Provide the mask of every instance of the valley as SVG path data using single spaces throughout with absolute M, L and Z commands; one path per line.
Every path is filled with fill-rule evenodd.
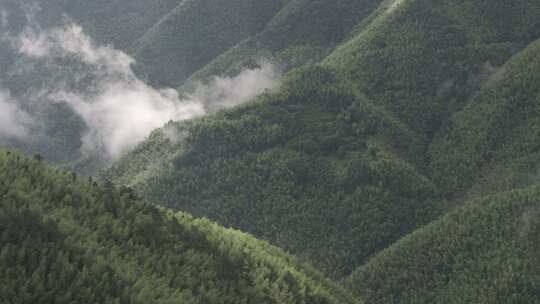
M 12 303 L 347 303 L 540 303 L 539 216 L 540 2 L 531 0 L 336 0 L 234 0 L 78 1 L 0 0 L 2 43 L 0 50 L 0 189 L 0 283 L 0 298 Z M 59 279 L 57 286 L 47 276 Z

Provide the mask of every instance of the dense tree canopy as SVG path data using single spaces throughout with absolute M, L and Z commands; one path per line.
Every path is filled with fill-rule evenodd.
M 249 104 L 202 119 L 172 126 L 189 135 L 181 142 L 170 142 L 161 131 L 156 131 L 150 139 L 107 171 L 106 177 L 119 183 L 131 185 L 146 198 L 159 204 L 188 211 L 249 232 L 311 260 L 329 274 L 338 277 L 348 274 L 370 257 L 405 235 L 429 222 L 453 207 L 467 189 L 457 184 L 470 186 L 484 160 L 491 146 L 485 142 L 473 143 L 482 133 L 477 122 L 484 113 L 478 102 L 490 88 L 507 90 L 498 97 L 504 103 L 519 90 L 522 103 L 529 104 L 536 98 L 534 85 L 527 91 L 522 87 L 536 80 L 531 66 L 524 70 L 525 62 L 530 62 L 536 51 L 532 44 L 539 35 L 536 18 L 540 5 L 535 1 L 521 1 L 517 4 L 502 0 L 490 5 L 482 1 L 416 1 L 388 1 L 351 27 L 346 39 L 319 64 L 304 66 L 287 74 L 279 90 L 262 95 Z M 502 137 L 498 123 L 518 124 L 522 116 L 496 121 L 485 115 L 487 131 Z M 317 37 L 330 43 L 322 31 L 306 29 L 301 39 L 315 43 Z M 278 28 L 284 25 L 294 10 L 281 12 L 271 24 Z M 348 23 L 345 8 L 342 15 L 328 17 Z M 452 127 L 466 115 L 469 122 L 462 127 Z M 465 140 L 461 134 L 451 134 L 464 129 L 471 138 Z M 484 154 L 468 151 L 477 146 L 485 150 Z M 247 59 L 240 46 L 232 51 Z M 352 4 L 342 0 L 341 9 Z M 286 6 L 302 10 L 300 4 Z M 532 113 L 520 105 L 521 113 Z M 468 158 L 479 158 L 474 165 Z M 278 54 L 278 45 L 270 53 Z M 475 106 L 479 110 L 468 115 Z M 212 63 L 209 68 L 220 68 Z
M 130 188 L 115 189 L 110 183 L 102 185 L 90 179 L 46 167 L 39 158 L 29 159 L 8 151 L 0 151 L 0 300 L 7 303 L 229 303 L 356 303 L 351 296 L 309 267 L 278 249 L 238 231 L 227 230 L 205 219 L 197 220 L 186 214 L 158 208 L 139 201 Z
M 356 300 L 325 277 L 341 281 L 360 299 L 368 303 L 533 303 L 539 301 L 538 219 L 540 142 L 539 92 L 540 88 L 540 2 L 536 0 L 290 0 L 80 1 L 52 0 L 37 16 L 44 24 L 54 24 L 65 11 L 100 42 L 113 44 L 136 58 L 135 71 L 155 86 L 175 86 L 187 97 L 199 81 L 206 82 L 215 75 L 232 76 L 268 61 L 285 73 L 278 88 L 267 91 L 243 105 L 189 121 L 170 122 L 98 175 L 97 182 L 45 167 L 40 156 L 32 160 L 9 152 L 0 152 L 0 223 L 2 247 L 0 254 L 0 291 L 15 302 L 158 302 L 183 301 L 187 303 L 348 303 Z M 81 138 L 86 130 L 77 115 L 60 103 L 39 110 L 48 121 L 39 130 L 48 136 L 19 145 L 26 152 L 43 151 L 44 159 L 92 172 L 104 165 L 93 159 L 80 159 Z M 27 94 L 32 84 L 53 83 L 79 66 L 46 63 L 35 64 L 30 78 L 17 78 L 17 54 L 0 47 L 0 84 L 14 88 L 12 94 Z M 4 8 L 22 21 L 30 16 L 12 0 L 5 0 Z M 21 31 L 23 21 L 10 23 L 6 33 Z M 260 240 L 220 225 L 250 233 Z M 323 276 L 303 262 L 313 265 Z
M 487 197 L 469 203 L 406 237 L 380 253 L 359 269 L 347 280 L 347 284 L 369 303 L 409 303 L 413 304 L 430 303 L 536 303 L 540 302 L 540 259 L 538 254 L 540 235 L 540 188 L 536 187 Z

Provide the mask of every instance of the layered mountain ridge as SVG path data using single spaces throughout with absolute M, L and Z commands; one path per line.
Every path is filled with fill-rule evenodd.
M 538 232 L 538 135 L 540 4 L 536 1 L 363 0 L 315 1 L 292 0 L 270 1 L 235 0 L 135 1 L 116 0 L 110 3 L 56 1 L 98 41 L 114 44 L 136 59 L 135 72 L 154 85 L 177 87 L 182 94 L 189 94 L 200 83 L 210 83 L 215 76 L 233 77 L 248 69 L 271 63 L 285 73 L 278 87 L 261 94 L 244 104 L 195 119 L 170 122 L 100 173 L 98 177 L 119 187 L 128 187 L 145 201 L 215 221 L 222 226 L 240 229 L 287 251 L 321 271 L 327 277 L 342 282 L 361 302 L 376 303 L 535 303 L 540 289 L 539 262 L 535 255 Z M 350 301 L 348 294 L 325 280 L 321 287 L 332 301 Z M 293 264 L 317 282 L 322 277 Z M 148 11 L 143 18 L 134 18 L 133 12 Z M 296 303 L 295 295 L 277 302 Z M 316 300 L 300 298 L 308 304 Z M 80 14 L 83 7 L 90 13 Z

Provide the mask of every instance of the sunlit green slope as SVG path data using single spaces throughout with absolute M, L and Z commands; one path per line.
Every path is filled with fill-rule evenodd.
M 0 151 L 0 299 L 7 303 L 234 303 L 357 303 L 351 296 L 322 277 L 318 273 L 276 248 L 237 231 L 225 229 L 207 220 L 197 220 L 186 214 L 159 209 L 138 200 L 130 189 L 124 188 L 117 190 L 109 184 L 101 185 L 89 179 L 46 167 L 39 159 L 29 159 L 11 152 Z
M 347 281 L 347 285 L 363 297 L 367 303 L 433 304 L 438 303 L 466 303 L 493 304 L 536 303 L 540 302 L 540 259 L 539 255 L 540 225 L 540 188 L 536 186 L 531 188 L 498 195 L 490 196 L 471 202 L 445 216 L 439 220 L 411 234 L 376 256 L 352 275 Z
M 470 97 L 474 95 L 495 69 L 505 63 L 513 55 L 540 36 L 540 25 L 537 17 L 540 12 L 540 2 L 532 0 L 509 1 L 505 0 L 476 0 L 472 1 L 438 0 L 394 0 L 385 2 L 381 7 L 377 17 L 363 27 L 355 37 L 340 47 L 325 60 L 325 64 L 338 67 L 355 86 L 378 104 L 388 109 L 414 130 L 429 137 L 435 133 L 447 117 L 463 107 Z
M 451 118 L 431 146 L 430 153 L 432 173 L 440 189 L 446 193 L 454 196 L 454 201 L 491 194 L 489 198 L 482 199 L 485 203 L 468 203 L 465 208 L 453 213 L 406 238 L 374 258 L 366 265 L 359 268 L 349 280 L 352 289 L 364 293 L 367 301 L 405 303 L 532 303 L 536 301 L 540 285 L 538 260 L 533 260 L 539 235 L 535 228 L 539 221 L 538 186 L 508 194 L 502 192 L 538 184 L 537 113 L 540 67 L 538 59 L 540 45 L 538 41 L 517 54 L 490 77 L 466 107 Z

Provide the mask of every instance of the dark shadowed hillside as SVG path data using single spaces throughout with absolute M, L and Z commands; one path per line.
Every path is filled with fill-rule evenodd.
M 242 68 L 256 64 L 263 59 L 274 61 L 287 70 L 307 64 L 317 62 L 326 56 L 333 48 L 344 40 L 355 25 L 362 21 L 374 11 L 381 1 L 377 0 L 351 0 L 329 1 L 319 0 L 315 1 L 293 0 L 286 3 L 281 9 L 268 23 L 264 29 L 255 35 L 251 36 L 225 52 L 191 77 L 191 81 L 206 78 L 214 75 L 236 73 Z
M 538 106 L 540 88 L 538 84 L 540 80 L 540 61 L 538 55 L 540 51 L 540 40 L 513 57 L 509 62 L 497 69 L 485 83 L 468 106 L 451 118 L 431 148 L 432 170 L 435 179 L 449 192 L 469 189 L 473 185 L 471 195 L 485 194 L 496 191 L 503 191 L 538 183 L 537 168 L 539 143 Z
M 257 33 L 263 29 L 268 21 L 280 8 L 287 1 L 283 0 L 262 1 L 258 0 L 188 0 L 181 2 L 143 35 L 137 40 L 132 49 L 141 66 L 141 71 L 154 83 L 175 87 L 181 85 L 191 74 L 200 69 L 222 53 L 248 37 Z

